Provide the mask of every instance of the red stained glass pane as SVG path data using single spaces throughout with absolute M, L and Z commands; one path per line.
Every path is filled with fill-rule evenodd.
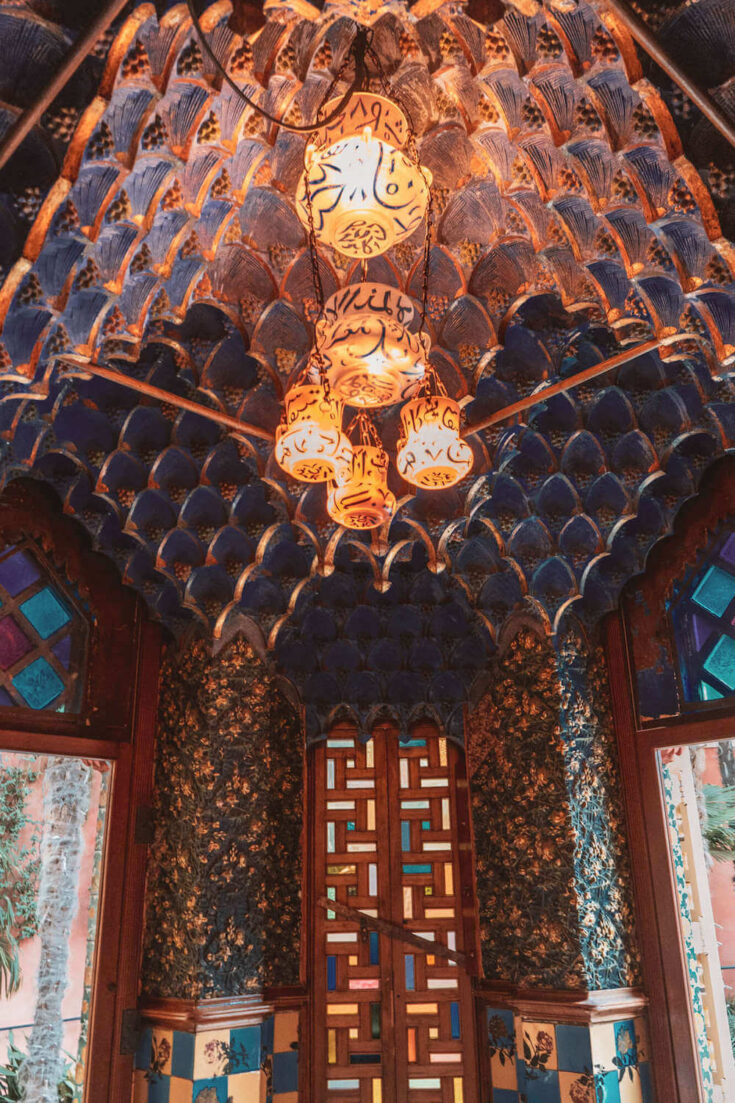
M 0 622 L 0 668 L 6 670 L 14 665 L 31 650 L 32 644 L 18 626 L 11 616 L 6 616 Z

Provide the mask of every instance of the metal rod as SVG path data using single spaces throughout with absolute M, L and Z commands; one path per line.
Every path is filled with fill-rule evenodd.
M 87 30 L 75 43 L 58 70 L 36 99 L 16 120 L 4 136 L 0 144 L 0 169 L 6 163 L 87 56 L 93 47 L 115 18 L 126 5 L 129 0 L 111 0 L 97 16 Z
M 708 93 L 699 87 L 664 50 L 658 39 L 638 16 L 621 0 L 604 0 L 605 6 L 614 13 L 627 28 L 632 36 L 669 77 L 679 86 L 712 124 L 731 144 L 735 147 L 735 125 L 726 116 Z
M 65 364 L 74 368 L 79 372 L 102 378 L 149 397 L 177 407 L 208 419 L 242 434 L 255 437 L 270 443 L 274 441 L 274 434 L 268 430 L 238 419 L 147 383 L 124 375 L 96 364 L 72 360 L 66 357 L 59 357 Z
M 467 954 L 424 938 L 408 929 L 399 925 L 380 918 L 368 915 L 361 911 L 325 897 L 319 897 L 316 902 L 318 906 L 347 921 L 358 923 L 363 928 L 371 928 L 392 938 L 420 948 L 426 952 L 455 962 L 459 965 L 465 967 L 467 962 Z
M 537 405 L 554 395 L 567 391 L 609 371 L 646 353 L 658 349 L 662 343 L 659 339 L 654 338 L 624 351 L 585 370 L 542 389 L 514 403 L 495 412 L 478 423 L 466 426 L 461 433 L 466 437 L 497 424 L 521 412 Z

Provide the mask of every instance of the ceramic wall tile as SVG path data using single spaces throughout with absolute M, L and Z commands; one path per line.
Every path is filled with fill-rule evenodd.
M 195 1043 L 193 1075 L 195 1079 L 205 1079 L 225 1075 L 229 1060 L 230 1038 L 230 1029 L 202 1032 L 195 1035 Z
M 261 1097 L 261 1090 L 266 1081 L 259 1070 L 248 1072 L 228 1076 L 228 1095 L 233 1103 L 260 1103 Z

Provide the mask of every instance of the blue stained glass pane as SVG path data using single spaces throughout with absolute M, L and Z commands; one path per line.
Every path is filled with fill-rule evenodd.
M 12 679 L 14 685 L 28 705 L 34 709 L 43 709 L 49 706 L 59 695 L 63 690 L 64 686 L 61 680 L 45 659 L 41 657 L 28 665 Z
M 408 740 L 401 739 L 400 742 L 401 746 L 406 748 L 417 747 L 426 747 L 426 739 L 406 739 Z
M 369 961 L 370 965 L 379 965 L 379 936 L 378 932 L 372 931 L 369 934 Z
M 356 823 L 353 821 L 348 821 L 347 824 L 347 830 L 350 831 L 354 831 L 356 828 Z
M 451 1035 L 452 1039 L 459 1039 L 461 1036 L 460 1021 L 460 1006 L 458 1002 L 452 1002 L 450 1005 Z
M 0 583 L 11 596 L 15 596 L 39 578 L 40 572 L 30 556 L 26 552 L 20 551 L 0 562 Z
M 21 604 L 20 608 L 25 616 L 43 639 L 47 639 L 71 620 L 70 614 L 50 587 L 46 586 L 31 598 Z
M 713 626 L 704 618 L 694 613 L 692 620 L 692 631 L 696 650 L 699 652 L 711 636 L 713 631 Z
M 411 847 L 410 830 L 410 821 L 401 821 L 401 845 L 403 851 L 410 851 Z
M 69 668 L 71 657 L 71 635 L 66 635 L 52 647 L 53 653 L 58 659 L 61 664 L 65 669 Z
M 703 701 L 706 701 L 723 698 L 723 694 L 703 680 L 700 684 L 700 696 Z
M 726 685 L 731 690 L 735 689 L 735 640 L 723 635 L 703 664 L 703 668 Z
M 377 1053 L 373 1054 L 366 1054 L 352 1053 L 350 1056 L 350 1064 L 378 1064 L 381 1060 L 381 1055 Z
M 713 566 L 707 572 L 693 595 L 693 600 L 702 607 L 717 616 L 723 615 L 728 605 L 735 595 L 735 577 L 718 567 Z
M 431 864 L 412 864 L 403 864 L 402 869 L 404 874 L 431 874 L 432 870 Z
M 430 821 L 422 821 L 422 829 L 425 830 L 429 830 L 431 829 L 431 825 Z
M 327 991 L 333 991 L 336 989 L 336 956 L 332 955 L 327 955 Z
M 719 555 L 734 566 L 735 566 L 735 533 L 733 533 L 728 538 Z
M 407 990 L 415 990 L 415 973 L 414 954 L 404 954 L 405 970 L 405 985 Z

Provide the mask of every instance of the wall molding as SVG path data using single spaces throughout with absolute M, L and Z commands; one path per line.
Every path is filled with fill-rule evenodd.
M 583 1025 L 618 1020 L 637 1016 L 644 1012 L 649 1000 L 640 988 L 623 988 L 595 991 L 580 989 L 565 990 L 516 988 L 509 986 L 487 982 L 477 986 L 478 996 L 486 1005 L 509 1009 L 526 1020 Z
M 191 1033 L 201 1033 L 214 1030 L 235 1029 L 259 1024 L 277 1012 L 300 1010 L 306 1002 L 306 991 L 300 987 L 275 990 L 258 991 L 247 995 L 211 998 L 202 1000 L 159 997 L 148 997 L 139 1007 L 140 1018 L 143 1024 L 165 1029 L 171 1029 Z

